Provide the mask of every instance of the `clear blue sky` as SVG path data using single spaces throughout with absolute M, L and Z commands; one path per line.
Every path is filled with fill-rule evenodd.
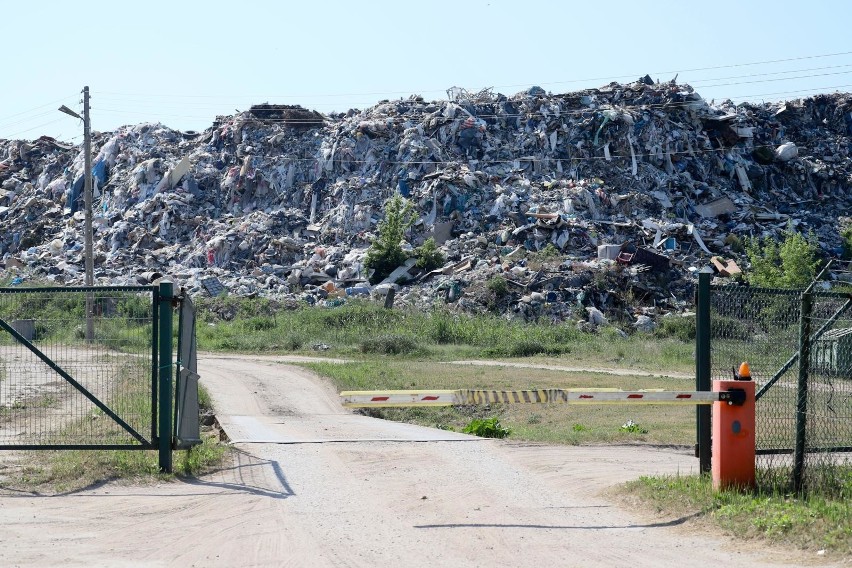
M 80 90 L 88 84 L 92 95 L 92 128 L 101 131 L 143 122 L 160 122 L 176 129 L 203 130 L 216 118 L 262 102 L 299 105 L 325 112 L 369 107 L 382 99 L 419 94 L 428 99 L 444 99 L 450 86 L 476 91 L 486 87 L 510 95 L 536 84 L 555 94 L 600 86 L 614 80 L 627 83 L 647 73 L 655 79 L 690 83 L 706 98 L 760 101 L 790 99 L 821 92 L 852 91 L 852 1 L 840 0 L 802 2 L 789 0 L 723 0 L 714 2 L 565 0 L 289 1 L 148 0 L 144 2 L 32 0 L 4 3 L 2 34 L 4 49 L 0 95 L 0 138 L 27 139 L 48 135 L 76 143 L 83 137 L 80 122 L 55 110 L 61 103 L 82 112 Z

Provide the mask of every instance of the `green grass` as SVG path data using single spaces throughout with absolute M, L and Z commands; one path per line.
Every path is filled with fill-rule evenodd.
M 826 559 L 847 559 L 852 557 L 852 465 L 841 469 L 844 480 L 833 493 L 803 497 L 772 490 L 758 490 L 751 492 L 726 491 L 720 492 L 713 491 L 709 476 L 682 476 L 644 477 L 626 484 L 620 491 L 622 497 L 633 504 L 637 502 L 667 517 L 685 517 L 693 515 L 703 518 L 712 525 L 739 538 L 760 540 L 771 545 L 790 546 L 813 553 L 824 549 Z
M 446 360 L 483 357 L 492 358 L 543 357 L 565 359 L 571 366 L 584 365 L 591 367 L 613 366 L 686 372 L 694 370 L 694 341 L 681 341 L 677 325 L 654 336 L 634 334 L 624 338 L 613 328 L 603 329 L 598 335 L 578 331 L 573 323 L 557 324 L 544 323 L 532 324 L 508 320 L 492 315 L 463 315 L 441 310 L 425 313 L 400 309 L 389 310 L 369 301 L 351 301 L 333 308 L 315 307 L 284 308 L 266 300 L 220 298 L 199 300 L 198 342 L 200 350 L 284 353 L 313 353 L 313 345 L 328 344 L 327 355 L 358 357 L 373 353 L 402 355 L 417 359 Z M 688 321 L 679 325 L 689 327 Z
M 222 463 L 228 450 L 214 435 L 203 435 L 201 444 L 188 450 L 174 451 L 172 475 L 159 474 L 159 452 L 155 450 L 45 450 L 22 452 L 21 467 L 15 474 L 6 476 L 0 483 L 0 488 L 27 492 L 59 493 L 78 490 L 100 482 L 116 479 L 128 479 L 140 482 L 155 479 L 167 479 L 175 475 L 196 475 Z M 91 414 L 73 421 L 57 431 L 50 432 L 44 442 L 60 444 L 69 440 L 77 440 L 82 433 L 99 443 L 127 443 L 127 435 L 99 409 L 94 409 Z M 136 418 L 150 423 L 151 401 L 149 388 L 134 387 L 133 370 L 126 367 L 119 370 L 116 395 L 105 403 L 122 418 L 133 426 Z M 29 405 L 48 408 L 58 403 L 51 395 L 30 401 Z M 199 405 L 202 411 L 210 408 L 210 394 L 199 385 Z M 148 372 L 147 364 L 138 362 L 130 366 L 141 366 Z
M 459 407 L 392 408 L 370 409 L 369 415 L 387 419 L 461 431 L 473 419 L 497 418 L 512 431 L 511 439 L 560 444 L 613 443 L 640 443 L 670 445 L 689 445 L 694 443 L 695 409 L 690 406 L 669 406 L 662 413 L 659 406 L 588 405 L 590 406 L 555 404 L 539 405 L 502 405 Z M 420 361 L 397 358 L 343 363 L 307 363 L 303 365 L 332 380 L 338 391 L 352 390 L 458 389 L 462 388 L 512 390 L 544 388 L 577 388 L 596 387 L 625 389 L 692 389 L 693 380 L 637 376 L 618 376 L 601 373 L 566 372 L 541 369 L 527 369 L 505 366 L 489 367 L 452 364 L 428 360 Z M 621 428 L 629 419 L 643 427 L 638 431 L 628 431 Z M 581 429 L 571 426 L 581 424 Z

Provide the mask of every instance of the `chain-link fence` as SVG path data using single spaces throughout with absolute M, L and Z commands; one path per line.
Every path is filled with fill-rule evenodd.
M 711 374 L 713 379 L 729 379 L 741 361 L 748 361 L 757 388 L 756 437 L 758 484 L 762 487 L 831 490 L 849 470 L 852 447 L 852 314 L 850 296 L 840 293 L 766 289 L 739 286 L 711 287 L 710 308 Z
M 91 289 L 49 288 L 28 289 L 12 288 L 0 289 L 0 443 L 0 449 L 12 448 L 150 446 L 155 416 L 154 379 L 156 370 L 153 338 L 156 324 L 153 287 L 116 287 Z

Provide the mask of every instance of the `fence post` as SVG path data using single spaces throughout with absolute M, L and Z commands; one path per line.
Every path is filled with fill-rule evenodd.
M 159 287 L 159 362 L 158 371 L 159 401 L 159 467 L 161 472 L 172 473 L 172 379 L 173 359 L 172 336 L 172 312 L 173 284 L 169 282 L 160 282 Z
M 698 275 L 696 323 L 696 391 L 711 391 L 711 380 L 710 291 L 712 272 L 702 270 Z M 704 405 L 698 405 L 696 411 L 696 439 L 697 443 L 696 454 L 699 459 L 699 471 L 703 473 L 711 472 L 711 409 Z
M 813 298 L 809 287 L 803 293 L 801 297 L 799 341 L 799 368 L 797 389 L 796 432 L 793 475 L 793 483 L 794 491 L 801 492 L 803 485 L 803 480 L 805 453 L 808 387 L 811 341 L 811 319 Z

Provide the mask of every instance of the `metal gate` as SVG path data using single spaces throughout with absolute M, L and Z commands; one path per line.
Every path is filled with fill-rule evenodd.
M 159 338 L 161 293 L 158 287 L 115 287 L 40 288 L 0 288 L 0 449 L 155 449 L 159 447 L 158 426 L 163 413 L 159 408 Z M 171 371 L 171 343 L 168 348 L 168 379 Z
M 699 278 L 697 320 L 697 382 L 731 378 L 731 365 L 747 360 L 758 388 L 756 395 L 756 446 L 759 482 L 765 486 L 791 488 L 798 491 L 808 487 L 829 487 L 835 484 L 837 475 L 846 475 L 836 466 L 850 463 L 852 452 L 852 352 L 845 338 L 852 335 L 852 294 L 841 292 L 772 289 L 741 286 L 710 286 L 710 275 L 702 274 Z M 709 416 L 699 416 L 699 449 L 709 456 L 709 423 Z

